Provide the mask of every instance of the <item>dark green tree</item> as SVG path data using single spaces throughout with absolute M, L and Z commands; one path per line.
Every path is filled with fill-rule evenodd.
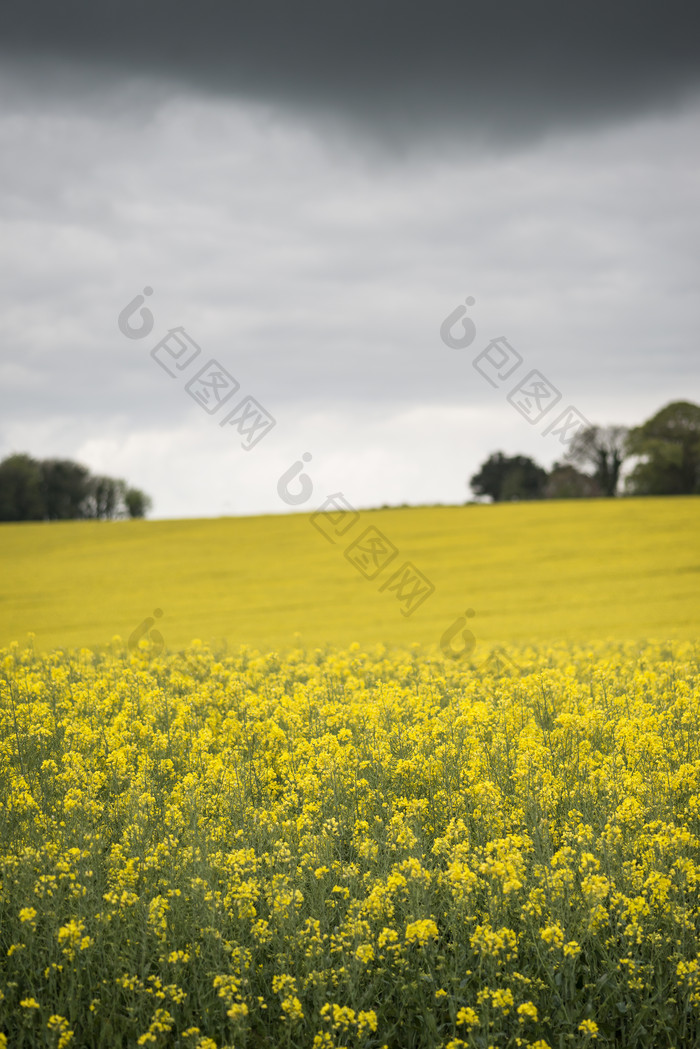
M 640 426 L 631 430 L 628 437 L 626 449 L 629 455 L 640 458 L 626 481 L 626 490 L 637 495 L 676 495 L 700 493 L 700 406 L 690 402 L 678 401 L 669 404 Z
M 90 494 L 90 475 L 87 468 L 70 460 L 49 459 L 41 462 L 42 482 L 46 518 L 50 520 L 67 520 L 85 517 L 88 512 L 87 501 Z
M 469 485 L 476 496 L 489 496 L 494 502 L 536 499 L 542 498 L 547 475 L 545 470 L 528 457 L 519 455 L 510 457 L 499 451 L 491 455 L 482 465 L 478 473 L 471 477 Z
M 142 491 L 136 488 L 127 488 L 124 497 L 124 502 L 130 518 L 143 518 L 152 508 L 152 499 Z
M 544 498 L 551 499 L 584 498 L 596 497 L 602 494 L 595 478 L 588 475 L 576 469 L 573 465 L 555 462 L 548 475 L 544 490 Z
M 86 518 L 109 520 L 125 517 L 144 517 L 152 505 L 151 498 L 138 489 L 128 487 L 125 481 L 101 475 L 91 476 L 88 468 L 70 460 L 51 459 L 39 461 L 25 454 L 13 454 L 0 463 L 0 521 L 63 520 Z
M 593 476 L 602 495 L 610 497 L 616 496 L 621 468 L 626 456 L 627 428 L 622 426 L 591 426 L 578 432 L 572 441 L 566 458 L 579 466 L 589 466 L 593 468 Z
M 0 462 L 0 521 L 13 521 L 42 520 L 45 515 L 45 506 L 42 488 L 42 474 L 39 462 L 25 454 L 14 454 Z

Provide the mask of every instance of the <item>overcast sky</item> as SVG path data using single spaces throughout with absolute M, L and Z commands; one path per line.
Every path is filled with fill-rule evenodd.
M 311 510 L 340 490 L 352 506 L 465 501 L 467 479 L 490 452 L 526 453 L 548 467 L 564 450 L 547 426 L 570 406 L 590 422 L 636 424 L 673 399 L 700 400 L 700 15 L 691 3 L 500 4 L 367 2 L 122 3 L 5 3 L 0 14 L 0 253 L 3 336 L 0 346 L 0 458 L 13 452 L 78 459 L 97 472 L 125 478 L 153 495 L 155 518 Z M 556 404 L 537 422 L 516 409 L 511 391 L 533 371 L 557 390 Z M 494 386 L 473 364 L 493 339 L 504 336 L 516 354 Z M 277 481 L 305 453 L 311 494 L 301 505 L 281 500 Z M 443 321 L 461 305 L 467 311 L 452 330 L 469 344 L 450 348 L 440 336 Z M 210 360 L 236 380 L 213 401 Z M 187 350 L 175 361 L 172 340 L 156 348 L 178 327 Z M 248 436 L 225 418 L 248 426 L 256 411 L 262 425 Z

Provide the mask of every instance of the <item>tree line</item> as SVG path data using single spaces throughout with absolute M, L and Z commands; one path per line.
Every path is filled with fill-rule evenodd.
M 593 426 L 580 430 L 572 440 L 564 462 L 556 462 L 548 472 L 527 455 L 506 456 L 501 452 L 493 453 L 470 479 L 469 486 L 477 497 L 489 496 L 494 502 L 526 499 L 612 497 L 620 494 L 622 467 L 627 460 L 634 460 L 634 464 L 624 481 L 623 495 L 677 495 L 700 494 L 700 406 L 689 402 L 671 402 L 640 426 L 629 428 L 617 425 Z
M 93 476 L 85 466 L 71 460 L 55 459 L 37 460 L 26 454 L 12 454 L 0 462 L 0 521 L 43 521 L 47 520 L 143 518 L 152 506 L 151 498 L 139 489 L 128 486 L 124 480 L 100 475 Z

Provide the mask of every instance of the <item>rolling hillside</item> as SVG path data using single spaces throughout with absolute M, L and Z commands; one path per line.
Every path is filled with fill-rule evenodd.
M 0 599 L 0 644 L 25 640 L 31 630 L 38 649 L 107 645 L 117 634 L 126 642 L 142 623 L 145 634 L 156 625 L 169 650 L 197 639 L 236 651 L 241 643 L 260 648 L 380 642 L 435 644 L 468 608 L 474 613 L 467 623 L 480 646 L 568 639 L 683 639 L 697 636 L 700 607 L 700 497 L 578 501 L 367 511 L 337 536 L 329 519 L 297 515 L 202 520 L 44 523 L 0 526 L 3 566 Z M 421 603 L 402 600 L 401 576 L 407 561 L 435 588 Z M 372 577 L 393 548 L 392 562 Z

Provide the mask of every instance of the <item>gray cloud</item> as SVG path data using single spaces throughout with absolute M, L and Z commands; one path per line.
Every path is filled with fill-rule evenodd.
M 697 397 L 698 182 L 691 174 L 700 167 L 700 107 L 691 105 L 671 118 L 647 116 L 619 127 L 561 134 L 498 155 L 429 151 L 412 159 L 362 153 L 353 138 L 329 144 L 301 122 L 268 107 L 187 94 L 163 98 L 157 85 L 124 81 L 96 110 L 94 95 L 69 106 L 57 98 L 48 109 L 37 95 L 5 78 L 19 101 L 0 117 L 0 302 L 5 326 L 0 358 L 0 456 L 17 449 L 82 459 L 93 469 L 130 479 L 155 495 L 157 513 L 175 515 L 282 510 L 275 479 L 307 449 L 319 499 L 340 488 L 355 505 L 405 501 L 459 501 L 466 496 L 465 479 L 497 446 L 550 463 L 562 450 L 522 419 L 472 368 L 471 359 L 490 338 L 502 334 L 594 422 L 636 422 L 677 396 Z M 168 328 L 182 324 L 208 356 L 217 357 L 277 418 L 278 426 L 256 451 L 247 453 L 151 361 L 149 350 Z M 466 294 L 476 295 L 477 340 L 467 353 L 449 350 L 439 341 L 439 323 Z M 117 313 L 146 283 L 155 287 L 153 337 L 130 343 L 116 328 Z
M 697 86 L 700 78 L 700 10 L 696 3 L 674 0 L 641 4 L 626 0 L 572 4 L 510 1 L 499 3 L 438 0 L 429 5 L 399 0 L 341 3 L 300 0 L 249 0 L 233 4 L 220 0 L 202 0 L 196 5 L 168 0 L 106 0 L 98 5 L 72 0 L 58 4 L 45 0 L 30 4 L 4 4 L 0 12 L 0 49 L 10 58 L 42 57 L 65 62 L 64 85 L 69 87 L 78 62 L 107 81 L 128 76 L 160 76 L 194 87 L 343 118 L 398 144 L 415 133 L 466 136 L 474 141 L 520 139 L 565 124 L 606 121 L 673 104 Z

